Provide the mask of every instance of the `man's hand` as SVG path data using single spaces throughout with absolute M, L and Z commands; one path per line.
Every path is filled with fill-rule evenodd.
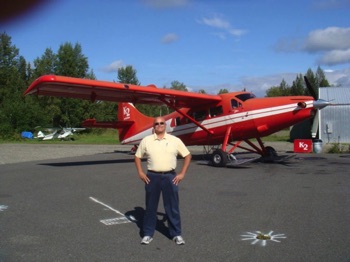
M 175 185 L 178 185 L 180 181 L 184 178 L 185 174 L 186 173 L 178 173 L 172 181 Z
M 150 180 L 147 176 L 142 170 L 140 173 L 139 171 L 139 176 L 142 181 L 144 181 L 144 183 L 149 184 Z

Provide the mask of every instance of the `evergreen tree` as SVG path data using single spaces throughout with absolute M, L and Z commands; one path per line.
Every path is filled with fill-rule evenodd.
M 229 93 L 230 92 L 226 89 L 220 89 L 218 93 L 219 94 Z
M 279 87 L 281 91 L 282 96 L 287 96 L 291 94 L 290 89 L 291 89 L 285 80 L 283 78 L 282 82 L 281 82 Z
M 329 87 L 330 85 L 327 79 L 326 78 L 324 71 L 320 68 L 320 67 L 319 65 L 316 71 L 316 77 L 318 85 L 316 86 L 321 87 Z
M 305 84 L 302 74 L 298 74 L 291 87 L 288 86 L 288 85 L 283 79 L 280 86 L 274 86 L 270 88 L 266 91 L 266 96 L 269 97 L 281 96 L 294 95 L 296 96 L 301 95 L 306 95 L 310 96 L 311 95 Z M 325 87 L 330 86 L 328 80 L 327 80 L 323 70 L 318 66 L 316 74 L 309 68 L 306 73 L 306 76 L 313 87 L 318 96 L 318 87 Z
M 0 34 L 0 137 L 10 137 L 15 133 L 19 133 L 22 129 L 27 127 L 26 122 L 26 106 L 22 94 L 26 87 L 27 83 L 26 62 L 24 58 L 19 55 L 19 50 L 12 44 L 11 37 L 4 33 Z
M 59 47 L 57 55 L 57 67 L 55 71 L 55 74 L 64 76 L 68 76 L 80 78 L 86 78 L 88 71 L 89 67 L 88 62 L 88 58 L 83 55 L 81 45 L 77 43 L 73 46 L 72 44 L 67 42 Z
M 318 98 L 318 82 L 316 77 L 314 73 L 311 69 L 310 67 L 307 71 L 306 75 L 305 75 L 310 83 L 315 92 Z M 306 88 L 305 87 L 304 95 L 306 95 L 311 96 L 311 95 L 310 91 Z
M 128 66 L 119 68 L 118 71 L 118 82 L 123 83 L 136 85 L 140 85 L 140 83 L 136 75 L 137 71 L 131 66 L 130 65 Z
M 57 55 L 53 52 L 51 48 L 47 48 L 44 53 L 41 57 L 34 60 L 34 64 L 35 68 L 33 70 L 33 78 L 35 79 L 43 75 L 50 74 L 56 74 L 57 72 L 56 68 L 57 68 L 58 63 L 58 59 Z
M 266 97 L 275 97 L 282 96 L 282 92 L 281 91 L 280 86 L 273 86 L 269 88 L 266 92 Z
M 51 62 L 53 67 L 57 63 L 56 67 L 54 67 L 56 75 L 68 76 L 72 77 L 83 78 L 87 78 L 89 70 L 88 59 L 84 54 L 83 56 L 81 45 L 77 43 L 73 46 L 72 44 L 67 42 L 60 46 L 57 55 L 57 62 L 55 61 Z M 53 126 L 62 126 L 67 127 L 80 126 L 90 102 L 86 101 L 69 98 L 61 98 L 59 107 L 60 109 L 60 113 L 53 116 Z
M 292 83 L 290 94 L 294 96 L 303 95 L 304 93 L 305 85 L 304 80 L 302 74 L 299 74 L 293 82 L 293 85 Z
M 180 82 L 176 80 L 175 80 L 171 82 L 171 86 L 170 89 L 172 89 L 182 91 L 188 91 L 188 90 L 185 84 Z

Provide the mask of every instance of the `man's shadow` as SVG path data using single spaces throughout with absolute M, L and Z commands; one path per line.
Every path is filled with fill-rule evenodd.
M 139 229 L 139 233 L 140 237 L 143 237 L 142 233 L 143 225 L 143 221 L 145 210 L 141 207 L 135 207 L 134 210 L 128 211 L 125 214 L 126 217 L 137 225 Z M 169 232 L 169 230 L 166 224 L 167 218 L 166 214 L 159 212 L 157 212 L 157 219 L 156 228 L 155 230 L 162 234 L 166 237 L 170 239 L 171 239 Z

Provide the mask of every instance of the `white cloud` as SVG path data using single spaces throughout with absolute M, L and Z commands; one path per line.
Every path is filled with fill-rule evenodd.
M 226 21 L 221 18 L 217 17 L 214 17 L 210 18 L 204 18 L 199 22 L 203 22 L 202 23 L 209 26 L 218 28 L 223 29 L 229 29 L 231 27 L 230 23 Z
M 221 37 L 219 38 L 225 39 L 225 37 L 223 37 L 223 33 L 224 33 L 235 36 L 235 37 L 239 37 L 246 33 L 247 32 L 246 30 L 234 28 L 229 22 L 222 17 L 218 15 L 216 15 L 210 18 L 203 18 L 197 21 L 198 23 L 203 24 L 210 27 L 216 28 L 221 30 L 223 30 L 218 33 L 215 33 Z
M 321 29 L 310 32 L 305 42 L 304 49 L 309 52 L 329 51 L 340 50 L 345 50 L 350 48 L 350 28 L 328 27 L 329 28 Z
M 350 49 L 346 50 L 334 50 L 327 52 L 317 60 L 317 64 L 323 64 L 331 66 L 332 65 L 342 64 L 349 63 L 350 61 Z
M 329 27 L 324 29 L 320 29 L 310 32 L 307 38 L 303 49 L 308 52 L 313 53 L 320 53 L 320 57 L 316 61 L 317 64 L 328 65 L 334 65 L 350 63 L 350 28 Z
M 168 8 L 179 7 L 183 7 L 189 5 L 189 0 L 142 0 L 143 3 L 153 8 L 165 9 Z
M 240 79 L 243 86 L 244 87 L 245 87 L 247 91 L 253 92 L 257 97 L 263 97 L 266 95 L 266 91 L 273 86 L 279 86 L 283 79 L 284 80 L 285 80 L 287 84 L 291 85 L 294 80 L 299 73 L 282 73 L 280 74 L 270 75 L 258 77 L 243 77 Z
M 350 68 L 345 68 L 347 69 L 337 70 L 324 70 L 327 79 L 330 84 L 336 86 L 349 87 L 350 89 Z
M 113 62 L 107 66 L 102 68 L 101 70 L 104 72 L 109 73 L 114 73 L 118 71 L 118 69 L 124 66 L 124 62 L 121 60 L 117 60 Z
M 315 64 L 320 65 L 334 65 L 345 64 L 350 63 L 350 27 L 346 28 L 338 27 L 327 27 L 327 28 L 311 31 L 305 39 L 280 39 L 274 47 L 276 51 L 289 52 L 306 52 L 312 54 L 318 54 L 318 58 L 316 58 Z
M 165 44 L 171 43 L 176 41 L 178 40 L 178 36 L 174 33 L 170 33 L 166 34 L 166 35 L 162 37 L 161 42 Z

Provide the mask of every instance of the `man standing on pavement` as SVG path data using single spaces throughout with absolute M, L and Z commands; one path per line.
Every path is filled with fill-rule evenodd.
M 148 136 L 143 138 L 135 154 L 135 163 L 138 174 L 141 180 L 145 182 L 146 200 L 146 207 L 143 224 L 143 237 L 141 244 L 148 244 L 152 241 L 157 221 L 157 211 L 161 192 L 162 193 L 164 208 L 167 218 L 170 236 L 174 240 L 176 244 L 181 245 L 186 244 L 181 235 L 181 222 L 179 206 L 178 184 L 184 177 L 191 161 L 191 155 L 189 151 L 180 139 L 167 133 L 165 119 L 162 117 L 156 117 L 154 123 L 154 134 Z M 177 156 L 178 154 L 185 158 L 180 172 L 176 173 L 175 170 L 177 162 Z M 141 159 L 143 156 L 147 156 L 147 173 L 142 170 Z

